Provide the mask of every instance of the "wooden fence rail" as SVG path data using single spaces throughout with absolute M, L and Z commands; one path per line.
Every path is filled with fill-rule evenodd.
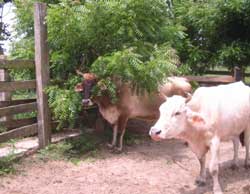
M 233 71 L 234 72 L 226 71 L 208 71 L 205 73 L 210 75 L 196 76 L 183 76 L 188 79 L 187 80 L 191 81 L 195 81 L 202 85 L 211 86 L 221 84 L 226 84 L 241 80 L 243 79 L 246 74 L 244 74 L 240 68 L 236 66 Z
M 21 81 L 5 82 L 0 82 L 0 88 L 2 92 L 6 92 L 7 90 L 7 92 L 19 90 L 24 89 L 35 89 L 36 87 L 36 81 L 34 80 L 28 80 L 26 81 Z
M 0 125 L 5 127 L 5 128 L 9 130 L 12 129 L 13 129 L 27 125 L 29 125 L 37 123 L 37 118 L 35 117 L 33 118 L 29 118 L 14 120 L 8 121 L 4 121 L 0 122 Z
M 235 78 L 231 76 L 183 76 L 186 78 L 190 81 L 195 81 L 201 84 L 215 85 L 220 84 L 224 84 L 231 83 L 235 81 Z
M 9 139 L 24 137 L 36 134 L 38 131 L 38 125 L 36 122 L 35 124 L 29 125 L 14 129 L 10 131 L 5 132 L 0 134 L 0 143 L 3 142 L 4 142 Z
M 0 59 L 0 69 L 16 69 L 31 68 L 35 68 L 35 61 L 33 60 L 12 60 Z
M 25 112 L 29 112 L 36 111 L 37 109 L 37 102 L 34 102 L 30 103 L 17 105 L 6 107 L 0 108 L 0 117 L 3 116 L 7 115 L 11 115 Z
M 0 108 L 8 106 L 12 106 L 22 104 L 34 102 L 36 102 L 36 99 L 32 99 L 34 98 L 30 99 L 27 99 L 13 100 L 4 101 L 0 101 Z

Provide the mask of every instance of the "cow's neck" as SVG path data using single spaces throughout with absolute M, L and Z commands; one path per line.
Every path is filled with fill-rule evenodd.
M 188 142 L 189 145 L 192 150 L 197 156 L 199 158 L 203 157 L 205 153 L 209 150 L 210 141 L 211 139 L 211 135 L 209 131 L 207 130 L 197 129 L 189 125 L 190 126 L 187 126 L 186 130 L 179 135 L 179 138 L 184 140 Z
M 107 108 L 112 105 L 111 100 L 108 98 L 110 97 L 108 97 L 104 95 L 105 96 L 99 96 L 94 98 L 94 102 L 100 107 L 98 108 Z

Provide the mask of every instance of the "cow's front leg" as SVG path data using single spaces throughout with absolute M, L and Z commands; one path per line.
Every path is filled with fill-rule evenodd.
M 239 139 L 240 138 L 236 137 L 232 140 L 233 142 L 234 154 L 232 163 L 231 168 L 233 170 L 238 169 L 238 153 L 239 145 L 240 141 L 239 143 Z
M 199 159 L 200 167 L 200 172 L 199 177 L 196 178 L 195 183 L 199 186 L 205 186 L 206 182 L 206 165 L 205 167 L 206 163 L 206 156 L 204 155 L 203 157 Z
M 116 146 L 117 138 L 118 128 L 118 124 L 116 123 L 113 127 L 113 134 L 112 143 L 107 145 L 109 146 L 108 147 L 111 149 L 112 149 Z
M 211 141 L 210 149 L 211 153 L 211 158 L 209 166 L 209 170 L 211 174 L 213 181 L 213 190 L 214 194 L 223 194 L 219 181 L 219 153 L 220 139 L 218 137 L 214 137 Z
M 123 146 L 123 139 L 125 132 L 128 119 L 129 118 L 125 116 L 121 116 L 123 117 L 120 117 L 118 123 L 119 129 L 121 132 L 119 142 L 119 146 L 118 144 L 117 151 L 118 153 L 122 152 Z

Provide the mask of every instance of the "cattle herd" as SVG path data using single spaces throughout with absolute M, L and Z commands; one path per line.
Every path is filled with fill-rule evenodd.
M 104 119 L 108 121 L 112 126 L 113 130 L 113 138 L 111 144 L 108 144 L 109 148 L 117 152 L 121 152 L 123 147 L 123 139 L 128 119 L 134 118 L 151 119 L 158 120 L 150 130 L 149 135 L 156 141 L 173 138 L 181 139 L 187 142 L 192 151 L 194 152 L 200 163 L 200 173 L 196 180 L 197 185 L 202 187 L 206 182 L 206 154 L 210 149 L 211 157 L 209 164 L 209 168 L 213 181 L 213 190 L 214 194 L 221 194 L 223 193 L 219 180 L 219 149 L 221 142 L 232 140 L 234 145 L 234 153 L 233 166 L 237 167 L 239 140 L 240 134 L 243 138 L 241 142 L 246 148 L 245 167 L 250 168 L 249 159 L 250 121 L 250 88 L 242 82 L 237 82 L 229 84 L 210 87 L 200 87 L 191 94 L 192 90 L 191 86 L 185 78 L 175 77 L 169 77 L 163 84 L 158 87 L 158 91 L 153 94 L 140 94 L 134 93 L 130 84 L 116 81 L 118 101 L 113 104 L 108 94 L 100 96 L 95 96 L 91 98 L 91 89 L 98 82 L 98 78 L 92 73 L 82 73 L 78 71 L 76 72 L 83 77 L 84 81 L 76 86 L 75 91 L 83 93 L 83 106 L 88 106 L 94 103 L 98 105 L 99 110 Z M 120 135 L 119 141 L 116 140 L 119 133 Z

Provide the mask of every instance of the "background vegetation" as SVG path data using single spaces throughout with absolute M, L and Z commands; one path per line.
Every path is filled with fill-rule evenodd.
M 173 75 L 186 73 L 201 74 L 206 70 L 218 66 L 225 67 L 230 69 L 235 65 L 247 67 L 250 61 L 250 0 L 233 0 L 229 1 L 221 0 L 166 0 L 125 0 L 111 0 L 107 1 L 101 0 L 91 0 L 87 1 L 81 0 L 42 0 L 48 4 L 48 14 L 47 19 L 50 56 L 51 77 L 55 84 L 47 90 L 50 98 L 50 106 L 54 111 L 54 118 L 64 121 L 71 121 L 80 111 L 79 95 L 73 92 L 73 86 L 80 79 L 75 77 L 75 69 L 94 72 L 100 77 L 101 81 L 114 97 L 115 95 L 115 86 L 111 84 L 114 75 L 125 81 L 131 81 L 136 88 L 149 91 L 153 91 L 166 75 Z M 33 7 L 34 0 L 15 0 L 17 21 L 16 28 L 18 39 L 13 43 L 11 54 L 13 58 L 34 58 Z M 13 72 L 13 77 L 28 76 L 33 76 L 33 72 Z

